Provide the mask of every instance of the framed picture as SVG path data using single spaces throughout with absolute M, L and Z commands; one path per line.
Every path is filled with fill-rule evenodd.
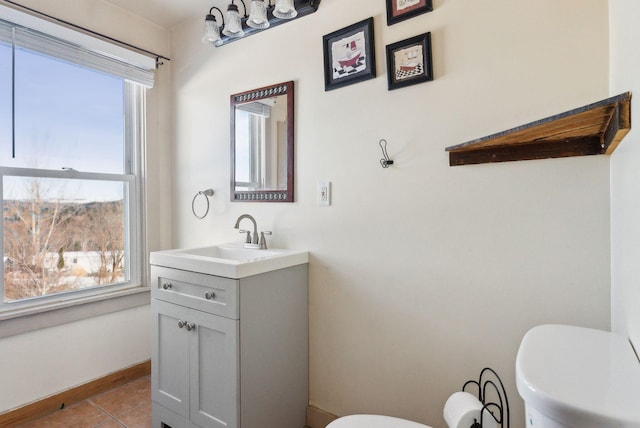
M 427 81 L 433 80 L 431 44 L 431 32 L 427 33 L 394 43 L 386 46 L 388 89 L 391 90 L 400 88 Z
M 407 19 L 429 12 L 433 10 L 432 4 L 432 0 L 387 0 L 387 25 L 392 25 Z
M 373 22 L 373 17 L 323 36 L 325 91 L 331 90 L 355 83 L 374 78 L 376 74 Z

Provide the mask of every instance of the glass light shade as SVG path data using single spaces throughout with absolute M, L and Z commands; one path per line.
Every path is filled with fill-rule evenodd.
M 215 20 L 212 15 L 207 15 L 205 20 L 204 31 L 202 41 L 204 43 L 210 43 L 216 46 L 220 46 L 222 43 L 222 41 L 219 28 Z
M 242 27 L 241 17 L 240 16 L 237 5 L 231 3 L 228 7 L 225 22 L 226 24 L 222 34 L 232 37 L 243 37 L 245 33 Z
M 295 8 L 294 0 L 277 0 L 273 13 L 276 18 L 285 19 L 292 19 L 297 16 L 297 12 Z
M 263 0 L 253 0 L 251 4 L 250 15 L 247 21 L 247 26 L 258 29 L 263 29 L 268 28 L 270 24 L 267 17 L 267 8 Z

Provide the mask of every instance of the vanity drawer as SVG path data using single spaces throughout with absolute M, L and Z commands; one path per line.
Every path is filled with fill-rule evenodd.
M 151 294 L 153 298 L 185 306 L 199 310 L 233 319 L 239 319 L 238 300 L 238 280 L 210 275 L 152 265 L 151 270 Z

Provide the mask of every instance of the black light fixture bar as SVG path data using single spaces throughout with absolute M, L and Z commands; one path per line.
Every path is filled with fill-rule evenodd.
M 294 0 L 294 4 L 298 14 L 295 19 L 280 19 L 272 15 L 273 7 L 268 7 L 268 14 L 267 16 L 270 23 L 270 27 L 263 29 L 257 29 L 247 26 L 246 23 L 248 16 L 242 17 L 242 23 L 245 34 L 243 37 L 232 37 L 221 35 L 222 43 L 218 46 L 222 46 L 238 40 L 241 40 L 254 34 L 262 32 L 274 27 L 300 18 L 313 13 L 317 11 L 321 0 Z M 268 4 L 269 0 L 263 0 Z M 252 0 L 248 0 L 249 4 Z

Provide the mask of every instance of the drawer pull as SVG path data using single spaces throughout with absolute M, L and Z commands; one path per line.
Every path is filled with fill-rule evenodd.
M 215 298 L 216 296 L 214 292 L 213 292 L 210 291 L 205 293 L 205 297 L 207 300 L 211 300 Z
M 183 328 L 187 323 L 184 321 L 183 320 L 179 320 L 177 324 L 179 328 Z
M 164 282 L 166 283 L 163 283 L 162 287 L 165 291 L 166 290 L 172 289 L 172 283 L 168 282 Z
M 187 330 L 190 331 L 194 330 L 196 329 L 196 325 L 192 323 L 188 323 L 187 321 L 186 326 Z

